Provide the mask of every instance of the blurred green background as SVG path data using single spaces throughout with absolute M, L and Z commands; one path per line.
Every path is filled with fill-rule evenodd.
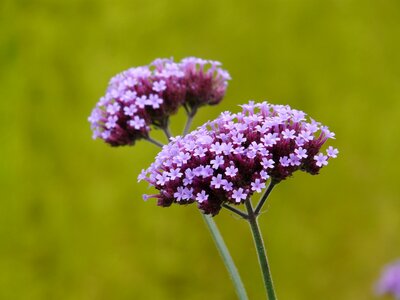
M 332 144 L 340 149 L 340 156 L 317 176 L 297 174 L 277 187 L 260 222 L 267 245 L 278 296 L 282 299 L 374 299 L 373 286 L 383 265 L 400 256 L 400 209 L 398 176 L 400 143 L 400 2 L 396 0 L 370 1 L 355 0 L 217 1 L 171 1 L 37 0 L 2 0 L 0 6 L 0 132 L 1 136 L 0 159 L 1 194 L 0 210 L 0 299 L 235 299 L 233 288 L 211 239 L 195 206 L 158 208 L 153 201 L 143 202 L 140 196 L 148 187 L 136 183 L 136 175 L 152 161 L 157 149 L 144 141 L 134 147 L 112 148 L 92 139 L 87 117 L 113 75 L 132 66 L 143 65 L 158 57 L 173 57 L 177 59 L 192 55 L 221 61 L 232 77 L 226 98 L 219 106 L 204 108 L 199 112 L 195 126 L 215 117 L 223 110 L 238 111 L 237 105 L 251 99 L 289 105 L 304 111 L 336 132 L 337 140 Z M 264 299 L 264 291 L 248 225 L 225 211 L 215 218 L 239 268 L 251 299 Z M 180 133 L 184 120 L 182 112 L 172 120 L 174 133 Z

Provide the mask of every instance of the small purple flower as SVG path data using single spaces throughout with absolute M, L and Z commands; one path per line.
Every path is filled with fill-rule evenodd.
M 164 185 L 168 180 L 168 176 L 167 172 L 165 172 L 161 174 L 157 174 L 156 177 L 157 181 L 156 182 L 157 185 L 164 186 Z
M 292 153 L 290 153 L 289 157 L 290 165 L 293 166 L 300 166 L 301 164 L 300 160 L 298 156 L 299 155 L 296 155 Z
M 214 175 L 212 178 L 210 184 L 211 186 L 217 189 L 221 187 L 221 186 L 225 184 L 226 180 L 224 179 L 222 179 L 222 175 L 220 174 L 219 174 L 215 177 Z
M 184 197 L 185 196 L 185 192 L 184 187 L 177 187 L 177 191 L 174 193 L 174 197 L 177 201 L 181 201 Z
M 236 203 L 240 203 L 241 201 L 246 199 L 247 197 L 247 195 L 242 188 L 237 189 L 239 190 L 233 190 L 232 197 L 235 201 Z
M 291 160 L 286 156 L 282 156 L 281 158 L 280 156 L 279 163 L 282 165 L 280 166 L 287 167 L 291 164 Z
M 214 159 L 209 162 L 212 164 L 212 168 L 217 169 L 222 165 L 224 164 L 224 160 L 223 156 L 217 155 Z
M 169 173 L 168 174 L 171 180 L 174 180 L 175 178 L 179 178 L 183 175 L 180 171 L 180 168 L 175 168 L 177 169 L 171 169 Z
M 295 138 L 295 132 L 296 134 L 295 130 L 291 129 L 292 130 L 286 129 L 282 132 L 282 135 L 285 140 L 286 139 L 291 139 Z
M 329 146 L 327 150 L 327 156 L 332 158 L 336 158 L 338 153 L 340 152 L 335 148 L 334 148 L 331 146 Z
M 214 172 L 211 166 L 207 165 L 204 167 L 203 168 L 201 172 L 201 176 L 204 178 L 206 178 L 212 176 Z
M 207 214 L 217 215 L 223 203 L 228 203 L 234 205 L 242 203 L 255 193 L 260 193 L 266 187 L 267 179 L 276 184 L 290 176 L 296 171 L 300 170 L 313 174 L 318 174 L 321 168 L 327 164 L 329 160 L 338 154 L 337 150 L 333 148 L 328 148 L 327 155 L 320 151 L 329 137 L 334 137 L 327 128 L 312 120 L 307 122 L 305 113 L 282 105 L 272 105 L 265 102 L 257 104 L 252 102 L 242 107 L 242 112 L 235 114 L 224 112 L 215 120 L 207 123 L 184 137 L 175 137 L 162 150 L 157 156 L 155 161 L 147 170 L 146 180 L 159 191 L 157 198 L 159 206 L 169 206 L 173 203 L 186 204 L 196 202 L 200 210 Z M 166 180 L 159 174 L 167 174 Z
M 125 115 L 130 116 L 132 117 L 138 110 L 135 104 L 131 104 L 131 105 L 124 107 L 124 111 Z
M 154 109 L 158 109 L 163 102 L 163 99 L 158 96 L 159 95 L 154 94 L 150 94 L 148 100 L 147 98 L 146 105 L 152 106 L 151 107 Z
M 261 164 L 265 169 L 272 168 L 273 168 L 274 164 L 275 164 L 274 160 L 273 160 L 269 158 L 264 158 L 266 157 L 262 158 Z
M 255 181 L 251 183 L 251 189 L 256 192 L 260 193 L 262 190 L 263 189 L 266 187 L 265 182 L 261 181 L 260 179 L 256 179 Z
M 114 103 L 108 105 L 107 108 L 107 112 L 112 115 L 116 114 L 120 109 L 120 105 L 118 103 L 114 102 Z
M 316 165 L 319 167 L 326 166 L 328 163 L 327 158 L 328 160 L 328 156 L 326 156 L 321 153 L 318 153 L 320 154 L 314 156 L 314 160 L 316 161 Z
M 233 187 L 233 183 L 228 181 L 225 181 L 223 185 L 223 189 L 226 191 L 232 191 Z
M 183 190 L 183 194 L 182 199 L 185 200 L 190 200 L 193 196 L 193 188 L 188 188 L 186 186 Z
M 115 127 L 116 127 L 117 123 L 118 117 L 114 115 L 112 115 L 107 118 L 107 123 L 106 121 L 105 126 L 107 129 L 111 129 Z
M 305 141 L 307 142 L 312 140 L 314 137 L 310 131 L 306 130 L 302 130 L 299 136 Z
M 226 167 L 225 174 L 226 176 L 231 177 L 235 177 L 238 171 L 238 168 L 234 167 L 235 166 L 231 166 L 227 168 Z
M 380 295 L 387 294 L 391 295 L 397 299 L 400 299 L 400 260 L 398 260 L 398 261 L 386 267 L 385 268 L 382 273 L 381 277 L 377 285 L 376 289 L 378 294 Z
M 161 92 L 165 90 L 167 88 L 166 86 L 166 82 L 163 80 L 159 80 L 161 81 L 157 81 L 153 82 L 153 86 L 152 89 L 157 92 Z
M 208 196 L 209 197 L 207 193 L 206 195 L 206 193 L 204 190 L 202 191 L 198 193 L 197 192 L 196 199 L 199 203 L 203 203 L 201 202 L 208 200 Z
M 200 158 L 205 156 L 205 151 L 206 151 L 203 147 L 199 147 L 195 149 L 194 154 L 195 156 L 200 157 Z
M 135 103 L 139 108 L 144 109 L 146 104 L 148 103 L 148 99 L 146 95 L 142 95 L 141 97 L 136 98 L 136 103 Z
M 239 133 L 235 136 L 232 136 L 232 140 L 234 144 L 240 145 L 245 142 L 246 142 L 247 139 L 244 137 L 243 133 Z
M 270 178 L 270 177 L 266 171 L 262 170 L 261 169 L 260 174 L 261 178 L 264 180 L 266 180 Z
M 139 130 L 139 129 L 144 127 L 146 123 L 145 124 L 145 120 L 140 118 L 141 117 L 135 116 L 133 120 L 129 120 L 128 122 L 129 126 L 133 127 L 134 129 Z
M 308 157 L 307 152 L 307 150 L 302 148 L 303 147 L 300 147 L 294 150 L 294 151 L 296 155 L 299 159 L 306 158 Z

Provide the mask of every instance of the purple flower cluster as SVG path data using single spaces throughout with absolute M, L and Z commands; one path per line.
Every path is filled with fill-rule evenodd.
M 157 59 L 147 66 L 135 67 L 118 74 L 111 79 L 105 95 L 99 101 L 89 117 L 94 139 L 99 138 L 113 146 L 128 145 L 132 144 L 139 139 L 148 137 L 151 125 L 160 128 L 166 128 L 169 116 L 175 113 L 182 104 L 190 113 L 196 111 L 198 107 L 209 104 L 210 105 L 219 103 L 225 94 L 227 82 L 230 78 L 228 72 L 222 69 L 219 62 L 190 57 L 184 59 L 180 62 L 175 62 L 171 59 Z
M 380 294 L 388 294 L 393 295 L 396 299 L 400 299 L 400 260 L 390 265 L 385 268 L 379 281 L 377 287 L 377 292 Z
M 231 79 L 231 78 L 228 72 L 220 68 L 221 63 L 214 61 L 209 61 L 197 58 L 191 57 L 182 60 L 180 66 L 185 75 L 186 93 L 185 104 L 189 110 L 195 110 L 199 107 L 205 105 L 217 105 L 224 97 L 227 85 L 227 81 Z
M 285 179 L 298 169 L 316 175 L 322 167 L 327 165 L 330 158 L 335 158 L 338 153 L 337 149 L 330 147 L 324 152 L 320 152 L 321 146 L 329 139 L 334 138 L 334 134 L 328 128 L 313 120 L 307 121 L 305 113 L 282 105 L 272 105 L 265 102 L 259 103 L 250 102 L 242 107 L 242 112 L 235 114 L 224 112 L 216 120 L 207 123 L 184 137 L 176 137 L 158 154 L 154 163 L 139 175 L 139 180 L 146 180 L 159 191 L 157 195 L 144 195 L 144 199 L 157 197 L 159 206 L 169 206 L 173 203 L 184 204 L 197 202 L 199 207 L 204 213 L 215 215 L 220 211 L 222 203 L 238 204 L 242 203 L 254 193 L 259 193 L 266 187 L 266 183 L 269 178 L 275 184 Z

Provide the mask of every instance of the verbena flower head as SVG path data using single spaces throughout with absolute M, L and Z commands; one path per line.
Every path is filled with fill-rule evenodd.
M 169 116 L 175 113 L 180 106 L 184 105 L 189 110 L 194 110 L 203 105 L 220 103 L 225 93 L 229 76 L 227 72 L 219 67 L 219 62 L 204 60 L 197 58 L 186 58 L 179 62 L 175 62 L 171 59 L 157 59 L 149 65 L 132 68 L 116 75 L 110 81 L 105 95 L 101 97 L 89 118 L 94 138 L 100 138 L 113 146 L 134 144 L 136 140 L 148 137 L 151 125 L 162 128 L 167 125 Z
M 186 90 L 187 92 L 185 101 L 187 106 L 191 109 L 196 109 L 201 106 L 206 105 L 214 105 L 219 103 L 223 98 L 225 94 L 228 81 L 231 78 L 228 72 L 220 68 L 221 62 L 205 60 L 193 57 L 182 59 L 180 66 L 185 75 Z
M 388 294 L 393 296 L 397 299 L 400 299 L 400 260 L 398 260 L 398 261 L 386 267 L 383 271 L 380 279 L 377 286 L 377 292 L 382 295 L 384 294 Z
M 146 180 L 160 192 L 155 195 L 144 195 L 145 199 L 152 197 L 157 198 L 159 206 L 168 206 L 173 203 L 184 204 L 197 202 L 198 206 L 204 213 L 214 215 L 218 213 L 223 203 L 236 204 L 242 203 L 254 193 L 260 193 L 265 187 L 268 180 L 277 183 L 292 175 L 295 171 L 300 170 L 316 175 L 322 167 L 327 165 L 329 160 L 337 156 L 338 150 L 331 147 L 321 152 L 321 148 L 328 139 L 333 139 L 335 134 L 326 127 L 311 119 L 307 119 L 304 112 L 281 105 L 272 105 L 266 102 L 256 104 L 252 102 L 242 106 L 242 112 L 235 114 L 224 112 L 216 120 L 207 123 L 184 137 L 176 137 L 158 154 L 154 163 L 139 175 L 139 180 Z

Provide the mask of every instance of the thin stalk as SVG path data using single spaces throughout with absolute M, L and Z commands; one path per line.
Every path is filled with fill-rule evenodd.
M 254 211 L 254 212 L 256 216 L 259 215 L 260 211 L 262 208 L 264 204 L 272 190 L 275 185 L 276 184 L 272 181 L 271 181 L 268 187 L 260 201 L 257 205 L 255 210 Z
M 246 206 L 248 213 L 248 221 L 250 225 L 255 245 L 262 274 L 263 276 L 264 283 L 267 293 L 267 300 L 276 300 L 277 298 L 275 294 L 274 288 L 267 257 L 261 232 L 260 231 L 257 220 L 257 216 L 254 211 L 250 200 L 246 200 Z
M 168 125 L 162 128 L 162 129 L 166 136 L 168 140 L 169 141 L 172 136 Z
M 247 294 L 242 281 L 228 249 L 220 232 L 214 220 L 210 216 L 200 213 L 202 216 L 210 232 L 223 261 L 232 281 L 239 300 L 248 300 Z M 163 147 L 163 144 L 147 136 L 145 139 L 155 145 L 159 147 Z
M 227 204 L 222 204 L 222 208 L 223 207 L 228 210 L 229 210 L 234 213 L 240 216 L 241 218 L 246 219 L 248 218 L 248 215 L 242 211 L 231 206 Z
M 184 136 L 189 132 L 191 125 L 193 121 L 193 119 L 197 111 L 197 108 L 193 108 L 190 112 L 187 108 L 187 115 L 188 117 L 184 128 L 183 135 Z
M 246 300 L 248 299 L 245 288 L 235 265 L 228 249 L 216 224 L 212 217 L 208 215 L 201 214 L 212 236 L 216 246 L 218 250 L 227 269 L 236 290 L 237 295 L 240 300 Z
M 164 146 L 161 142 L 157 142 L 159 141 L 153 139 L 149 136 L 145 137 L 144 139 L 153 144 L 157 146 L 158 147 L 162 148 Z
M 221 256 L 227 270 L 232 281 L 237 295 L 240 300 L 248 300 L 245 288 L 238 271 L 228 249 L 220 232 L 213 218 L 200 212 L 208 228 L 214 241 L 220 255 Z M 183 132 L 184 137 L 189 131 L 194 117 L 197 111 L 197 108 L 193 108 L 190 112 L 186 106 L 184 106 L 187 113 L 188 118 Z

